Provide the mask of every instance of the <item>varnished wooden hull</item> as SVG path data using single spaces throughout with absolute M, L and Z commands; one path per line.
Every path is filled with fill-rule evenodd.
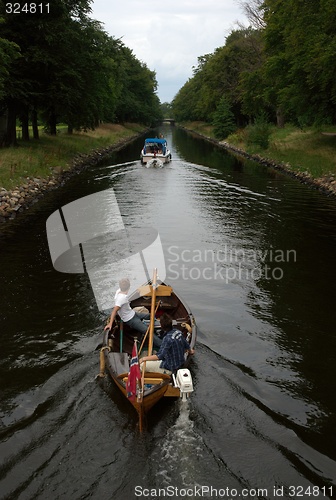
M 142 410 L 146 414 L 165 394 L 168 388 L 170 381 L 170 376 L 167 380 L 163 379 L 163 383 L 156 388 L 153 392 L 147 394 L 143 397 L 142 402 L 134 401 L 130 401 L 133 406 L 139 414 Z M 127 396 L 126 390 L 120 382 L 118 378 L 113 377 L 114 380 L 117 386 L 121 391 L 126 398 Z M 157 377 L 162 374 L 157 374 L 151 373 L 151 375 L 156 375 Z

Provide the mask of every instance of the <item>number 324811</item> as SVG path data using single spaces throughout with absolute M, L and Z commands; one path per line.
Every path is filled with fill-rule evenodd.
M 6 3 L 6 13 L 9 14 L 18 14 L 23 13 L 30 14 L 41 13 L 45 13 L 49 14 L 50 10 L 50 4 L 48 3 L 26 3 L 21 5 L 20 3 Z

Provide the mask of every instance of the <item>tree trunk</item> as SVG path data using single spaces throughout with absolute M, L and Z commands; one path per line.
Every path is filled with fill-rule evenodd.
M 49 109 L 48 118 L 48 131 L 50 135 L 56 135 L 57 133 L 57 118 L 53 107 Z
M 73 134 L 73 126 L 72 125 L 68 125 L 68 134 L 71 135 Z
M 32 120 L 33 136 L 35 140 L 38 140 L 39 138 L 39 133 L 37 119 L 37 112 L 35 108 L 34 108 L 32 112 Z
M 28 108 L 29 107 L 25 106 L 24 107 L 21 114 L 21 121 L 22 135 L 22 139 L 25 141 L 29 141 L 29 117 Z
M 4 139 L 4 145 L 7 147 L 11 146 L 15 146 L 17 145 L 16 134 L 16 108 L 15 101 L 13 100 L 9 100 L 7 106 L 7 127 Z
M 283 112 L 281 108 L 278 108 L 276 112 L 277 124 L 278 127 L 280 128 L 284 128 L 285 122 L 285 117 Z

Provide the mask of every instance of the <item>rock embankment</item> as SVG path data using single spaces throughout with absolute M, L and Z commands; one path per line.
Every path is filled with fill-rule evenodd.
M 202 134 L 179 125 L 180 127 L 187 131 L 211 142 L 231 152 L 240 156 L 257 162 L 280 171 L 295 178 L 301 182 L 321 191 L 328 195 L 336 196 L 336 174 L 331 173 L 320 178 L 315 178 L 310 175 L 309 172 L 302 172 L 295 170 L 289 163 L 279 163 L 275 161 L 256 154 L 250 154 L 243 150 L 225 141 L 220 141 L 206 136 Z
M 281 171 L 297 179 L 303 183 L 311 186 L 330 195 L 336 196 L 336 178 L 335 174 L 330 174 L 319 178 L 315 178 L 310 175 L 309 172 L 302 172 L 294 170 L 290 164 L 286 163 L 278 163 L 275 161 L 256 154 L 250 154 L 224 141 L 216 141 L 218 145 L 239 155 L 280 171 Z
M 37 178 L 27 178 L 25 184 L 22 185 L 11 190 L 7 190 L 3 188 L 0 188 L 0 222 L 5 222 L 5 221 L 16 217 L 17 213 L 37 202 L 40 197 L 44 195 L 45 192 L 56 187 L 59 183 L 57 176 L 52 176 L 47 179 Z
M 120 150 L 142 134 L 127 138 L 120 141 L 115 145 L 93 151 L 88 154 L 81 154 L 75 157 L 66 170 L 59 167 L 53 168 L 50 176 L 46 178 L 38 177 L 27 177 L 21 185 L 9 190 L 0 187 L 0 223 L 14 219 L 17 215 L 30 207 L 48 192 L 55 189 L 66 182 L 66 180 L 86 169 L 96 166 L 113 152 Z

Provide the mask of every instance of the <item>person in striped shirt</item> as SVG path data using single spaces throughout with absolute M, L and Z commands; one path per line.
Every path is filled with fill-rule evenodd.
M 190 345 L 186 340 L 181 331 L 173 327 L 172 323 L 172 319 L 168 314 L 164 313 L 160 318 L 160 322 L 164 337 L 161 345 L 157 353 L 149 356 L 145 356 L 140 359 L 140 365 L 146 360 L 146 371 L 170 374 L 174 372 L 184 364 L 185 360 L 185 353 L 194 354 L 194 349 L 191 349 Z

